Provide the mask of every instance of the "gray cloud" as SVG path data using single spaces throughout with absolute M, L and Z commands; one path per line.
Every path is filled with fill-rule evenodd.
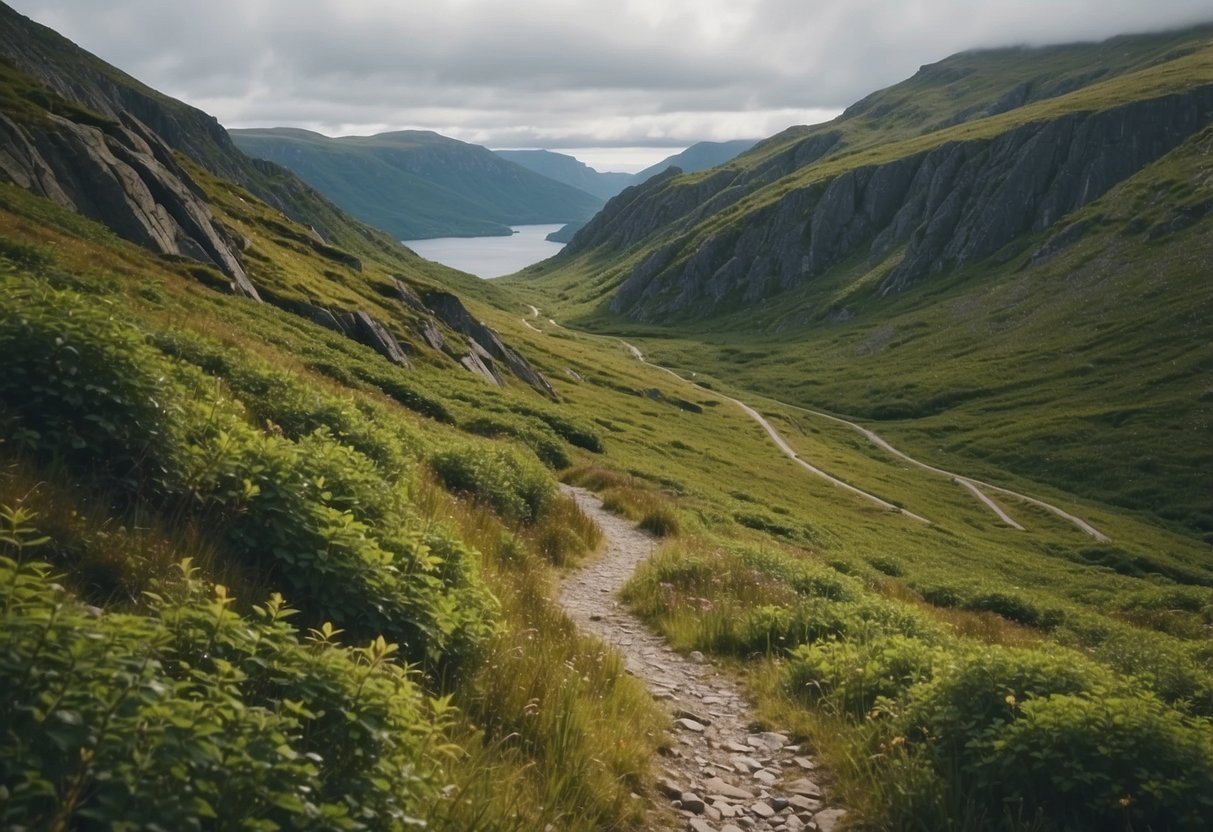
M 958 0 L 619 0 L 609 3 L 580 0 L 427 0 L 105 0 L 15 0 L 14 6 L 140 79 L 213 113 L 229 126 L 293 125 L 338 134 L 405 128 L 429 129 L 492 146 L 684 145 L 692 140 L 767 135 L 791 124 L 826 118 L 865 94 L 909 76 L 919 66 L 966 48 L 1100 38 L 1123 32 L 1161 29 L 1213 18 L 1206 0 Z

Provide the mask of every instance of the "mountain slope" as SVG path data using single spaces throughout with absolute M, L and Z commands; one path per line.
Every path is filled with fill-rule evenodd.
M 508 162 L 484 148 L 422 131 L 404 131 L 367 137 L 330 138 L 304 130 L 276 128 L 230 131 L 234 141 L 245 153 L 286 166 L 356 217 L 387 232 L 397 239 L 416 239 L 447 236 L 480 236 L 508 234 L 510 225 L 570 222 L 588 219 L 601 205 L 601 199 Z
M 966 53 L 925 68 L 903 84 L 869 96 L 831 124 L 788 131 L 710 173 L 661 176 L 614 199 L 535 280 L 547 297 L 567 297 L 561 316 L 602 330 L 644 332 L 666 339 L 655 355 L 801 405 L 878 419 L 946 467 L 952 454 L 1018 471 L 1118 505 L 1139 509 L 1200 536 L 1213 532 L 1213 507 L 1200 483 L 1209 445 L 1197 439 L 1209 417 L 1210 323 L 1210 294 L 1196 264 L 1213 239 L 1213 184 L 1204 173 L 1213 114 L 1213 46 L 1205 26 L 1184 32 L 1119 38 L 1104 44 Z M 1123 309 L 1094 299 L 1119 298 Z
M 1206 61 L 1194 52 L 1207 50 L 1210 27 L 1200 27 L 1184 32 L 1114 38 L 1104 43 L 964 53 L 925 67 L 907 81 L 864 98 L 833 122 L 808 128 L 793 128 L 767 140 L 712 173 L 689 174 L 648 189 L 646 197 L 609 207 L 568 249 L 566 257 L 602 246 L 604 252 L 618 252 L 647 237 L 671 240 L 744 200 L 748 201 L 727 217 L 736 228 L 745 225 L 744 211 L 761 208 L 787 190 L 813 181 L 826 180 L 846 170 L 897 159 L 934 145 L 975 137 L 974 129 L 992 137 L 1031 120 L 1047 120 L 1065 112 L 1106 110 L 1115 104 L 1162 96 L 1200 84 Z M 1059 97 L 1065 97 L 1068 103 L 1049 109 Z M 1070 98 L 1087 89 L 1087 98 Z M 693 237 L 686 237 L 679 247 L 690 245 Z M 1134 79 L 1122 85 L 1118 79 Z
M 686 172 L 694 172 L 723 164 L 751 148 L 758 140 L 736 140 L 725 142 L 698 142 L 650 167 L 633 174 L 614 172 L 598 172 L 573 157 L 545 150 L 494 150 L 497 155 L 547 177 L 564 183 L 607 200 L 630 186 L 642 183 L 671 167 L 677 167 Z

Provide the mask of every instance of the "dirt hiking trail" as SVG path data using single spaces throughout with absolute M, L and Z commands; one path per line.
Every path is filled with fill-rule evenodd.
M 720 674 L 696 652 L 686 656 L 677 653 L 622 606 L 616 595 L 638 566 L 655 548 L 656 540 L 627 521 L 604 510 L 598 498 L 585 489 L 562 486 L 603 530 L 606 541 L 605 552 L 590 564 L 565 576 L 560 589 L 560 602 L 580 628 L 618 649 L 625 659 L 628 671 L 645 682 L 654 697 L 668 705 L 673 722 L 671 749 L 660 766 L 658 786 L 682 821 L 668 828 L 696 832 L 798 832 L 802 830 L 833 831 L 846 811 L 828 806 L 815 774 L 817 762 L 783 733 L 751 731 L 755 720 L 751 706 L 732 679 Z

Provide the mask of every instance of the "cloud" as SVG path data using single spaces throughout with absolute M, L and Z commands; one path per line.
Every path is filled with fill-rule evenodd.
M 15 0 L 14 6 L 153 86 L 211 112 L 229 126 L 303 126 L 333 135 L 405 128 L 429 129 L 491 146 L 684 145 L 693 140 L 765 136 L 791 124 L 827 118 L 867 93 L 908 76 L 919 66 L 965 48 L 1103 38 L 1121 32 L 1161 29 L 1213 18 L 1205 0 L 1019 0 L 817 0 L 626 0 L 606 3 L 584 0 L 429 0 L 423 3 L 369 0 Z

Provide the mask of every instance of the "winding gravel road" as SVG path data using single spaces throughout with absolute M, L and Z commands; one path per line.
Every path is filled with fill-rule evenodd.
M 738 407 L 761 426 L 783 454 L 805 469 L 838 487 L 855 494 L 887 510 L 899 512 L 914 520 L 929 524 L 929 520 L 850 484 L 818 468 L 800 457 L 779 432 L 772 426 L 768 420 L 750 406 L 740 400 L 712 391 L 716 395 Z M 648 362 L 641 351 L 633 345 L 625 341 L 621 341 L 638 361 L 667 373 L 685 383 L 690 384 L 701 390 L 702 388 L 668 368 Z
M 1023 531 L 1027 530 L 1009 514 L 1006 509 L 986 493 L 983 489 L 1005 495 L 1045 510 L 1066 521 L 1099 542 L 1109 542 L 1110 538 L 1087 521 L 1053 504 L 1032 496 L 974 478 L 958 474 L 920 461 L 899 450 L 873 431 L 858 424 L 834 415 L 773 399 L 769 399 L 779 405 L 842 424 L 860 433 L 876 446 L 916 467 L 948 478 L 966 490 L 1012 529 Z M 767 419 L 746 403 L 715 391 L 708 391 L 734 404 L 762 427 L 781 452 L 805 469 L 841 488 L 888 510 L 897 511 L 912 519 L 924 523 L 931 523 L 927 519 L 835 477 L 801 458 Z M 701 391 L 706 389 L 671 369 L 648 361 L 639 349 L 626 341 L 618 339 L 636 359 L 647 366 L 660 370 Z M 532 319 L 540 319 L 541 312 L 537 307 L 528 304 Z M 550 317 L 547 322 L 556 327 L 562 326 Z M 533 330 L 540 331 L 524 318 L 524 323 Z
M 873 431 L 851 421 L 823 412 L 771 399 L 779 405 L 833 421 L 847 426 L 863 435 L 876 446 L 919 468 L 947 477 L 968 491 L 1007 525 L 1019 531 L 1025 531 L 1024 527 L 1012 518 L 1003 507 L 982 491 L 983 488 L 1018 499 L 1046 510 L 1072 524 L 1084 533 L 1101 542 L 1108 542 L 1110 538 L 1083 519 L 1043 500 L 977 479 L 960 475 L 917 460 L 892 445 Z M 896 509 L 916 520 L 930 522 L 906 509 L 897 507 L 878 497 L 837 479 L 800 458 L 790 446 L 762 415 L 745 403 L 722 394 L 717 394 L 739 407 L 763 427 L 780 450 L 803 467 L 839 486 L 887 508 Z M 671 369 L 649 362 L 638 348 L 625 341 L 621 341 L 635 358 L 648 366 L 661 370 L 698 389 L 704 389 Z

